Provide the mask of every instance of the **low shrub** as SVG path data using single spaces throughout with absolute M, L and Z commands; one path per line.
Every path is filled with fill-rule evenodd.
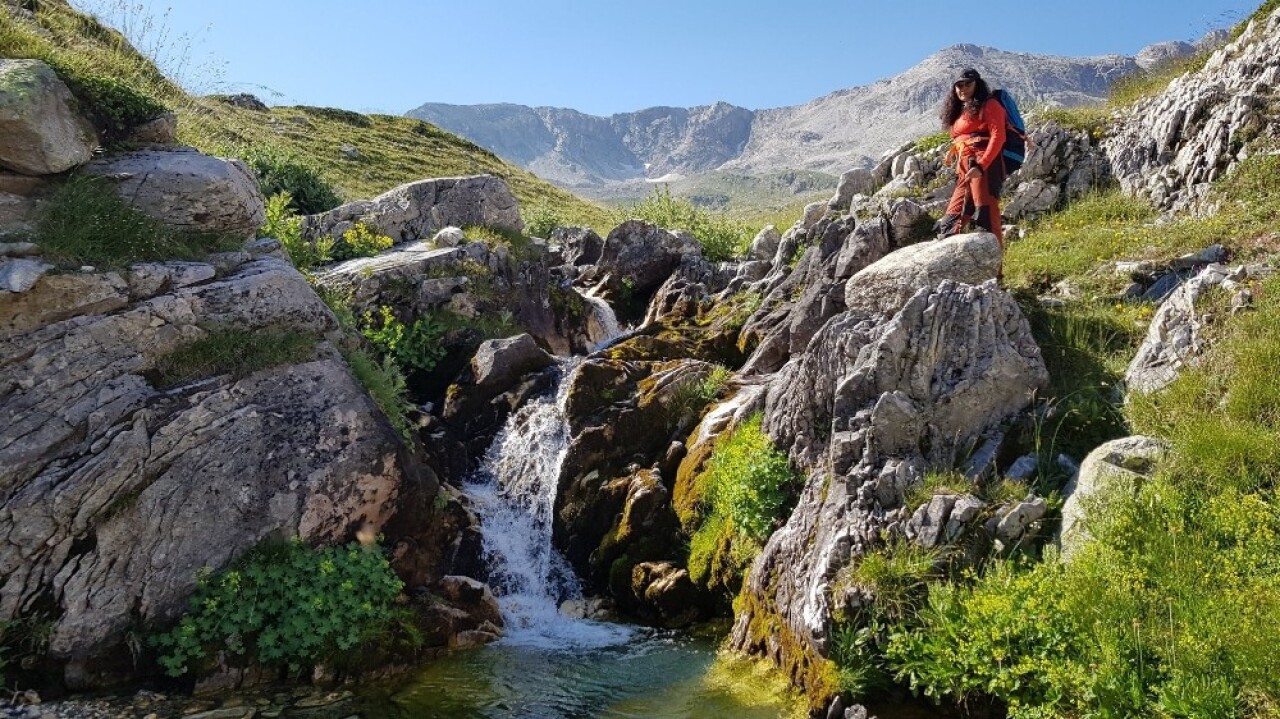
M 362 223 L 358 223 L 342 234 L 341 238 L 335 241 L 331 253 L 335 260 L 344 260 L 362 257 L 371 257 L 391 248 L 394 244 L 393 238 L 380 234 L 368 225 Z
M 269 197 L 287 192 L 290 207 L 304 215 L 321 213 L 342 204 L 342 199 L 332 185 L 322 177 L 317 169 L 310 164 L 274 145 L 259 143 L 246 147 L 237 153 L 253 170 L 263 194 Z
M 344 358 L 355 376 L 401 437 L 407 442 L 413 441 L 409 415 L 414 409 L 407 396 L 407 384 L 404 374 L 391 356 L 384 356 L 380 363 L 368 352 L 361 348 L 342 346 L 341 350 Z
M 689 232 L 701 245 L 704 256 L 713 261 L 726 261 L 744 254 L 749 247 L 754 235 L 746 225 L 721 214 L 715 214 L 696 206 L 689 199 L 673 197 L 668 187 L 655 188 L 654 193 L 626 210 L 627 216 L 647 221 L 669 230 L 683 230 Z
M 380 306 L 377 315 L 368 310 L 362 315 L 363 325 L 362 334 L 386 357 L 392 358 L 404 370 L 413 369 L 429 373 L 447 353 L 444 345 L 445 327 L 429 316 L 421 316 L 409 326 L 399 321 L 388 306 Z
M 358 128 L 367 129 L 372 127 L 372 120 L 367 116 L 350 110 L 328 107 L 322 107 L 299 105 L 296 109 L 314 117 L 340 122 Z
M 157 387 L 167 387 L 198 379 L 229 373 L 237 379 L 269 367 L 306 362 L 313 358 L 318 337 L 304 331 L 275 329 L 255 330 L 233 327 L 224 327 L 212 330 L 201 339 L 181 347 L 157 360 L 155 368 Z
M 79 70 L 65 63 L 54 64 L 54 69 L 79 101 L 82 110 L 98 130 L 103 143 L 108 145 L 123 140 L 132 129 L 169 111 L 167 107 L 152 97 L 141 92 L 121 79 Z
M 533 237 L 549 238 L 554 230 L 566 224 L 558 212 L 547 204 L 540 204 L 533 207 L 524 218 L 524 232 Z
M 945 130 L 925 136 L 916 140 L 913 146 L 913 151 L 917 153 L 924 153 L 944 147 L 948 146 L 951 142 L 951 137 L 949 131 Z
M 238 238 L 181 231 L 167 227 L 122 202 L 107 179 L 88 175 L 77 175 L 65 182 L 43 205 L 36 219 L 35 240 L 50 261 L 69 267 L 90 265 L 101 268 L 119 268 L 136 261 L 181 259 L 198 260 L 212 252 L 236 249 L 242 244 Z
M 283 666 L 296 673 L 305 668 L 355 650 L 384 629 L 396 617 L 393 602 L 404 586 L 377 547 L 348 546 L 313 549 L 295 540 L 284 545 L 262 547 L 249 554 L 228 571 L 201 578 L 187 614 L 170 631 L 154 636 L 152 641 L 161 651 L 160 664 L 170 676 L 182 676 L 218 652 L 247 657 L 266 665 Z
M 301 228 L 301 218 L 291 209 L 292 197 L 288 192 L 279 192 L 269 197 L 265 204 L 266 221 L 258 233 L 260 237 L 270 237 L 279 240 L 294 265 L 301 271 L 332 260 L 334 241 L 331 237 L 320 237 L 313 241 L 304 239 Z

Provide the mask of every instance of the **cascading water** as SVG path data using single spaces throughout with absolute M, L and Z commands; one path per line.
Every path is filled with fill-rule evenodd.
M 582 298 L 591 308 L 592 313 L 587 322 L 588 335 L 596 350 L 603 348 L 622 334 L 615 314 L 611 306 L 603 299 L 595 295 L 594 291 L 578 292 Z
M 564 406 L 576 360 L 561 365 L 558 386 L 553 396 L 533 400 L 513 414 L 490 448 L 481 467 L 464 489 L 473 501 L 482 529 L 484 550 L 492 584 L 507 624 L 505 643 L 553 648 L 607 646 L 625 641 L 632 633 L 625 627 L 572 619 L 558 612 L 561 601 L 581 598 L 580 586 L 571 568 L 552 544 L 552 516 L 561 465 L 569 447 L 570 433 Z

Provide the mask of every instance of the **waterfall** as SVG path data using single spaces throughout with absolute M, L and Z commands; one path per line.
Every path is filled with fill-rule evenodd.
M 590 307 L 592 313 L 587 322 L 588 335 L 596 350 L 605 347 L 622 334 L 615 314 L 611 306 L 603 299 L 595 295 L 594 290 L 586 292 L 579 291 L 580 296 Z
M 512 414 L 486 454 L 483 464 L 464 487 L 480 520 L 485 557 L 490 573 L 490 579 L 504 616 L 507 643 L 551 648 L 607 646 L 625 641 L 632 634 L 626 628 L 565 617 L 557 609 L 562 601 L 581 598 L 581 586 L 568 563 L 552 544 L 552 521 L 560 468 L 569 447 L 570 432 L 564 408 L 575 360 L 563 365 L 554 395 L 533 400 Z

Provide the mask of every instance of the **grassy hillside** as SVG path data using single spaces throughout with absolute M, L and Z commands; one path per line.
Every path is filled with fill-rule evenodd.
M 242 155 L 253 149 L 294 156 L 312 167 L 347 200 L 369 198 L 402 183 L 428 177 L 486 173 L 507 179 L 527 215 L 536 208 L 547 208 L 563 220 L 607 230 L 614 218 L 608 210 L 557 188 L 527 172 L 506 163 L 473 144 L 421 121 L 394 116 L 366 115 L 326 108 L 278 107 L 264 113 L 232 106 L 216 98 L 190 96 L 129 44 L 121 34 L 79 11 L 63 0 L 14 0 L 13 5 L 0 3 L 0 58 L 39 58 L 54 66 L 82 100 L 110 123 L 124 125 L 153 114 L 159 105 L 172 110 L 179 116 L 179 140 L 204 151 L 226 155 Z M 355 148 L 354 159 L 341 151 L 344 144 Z

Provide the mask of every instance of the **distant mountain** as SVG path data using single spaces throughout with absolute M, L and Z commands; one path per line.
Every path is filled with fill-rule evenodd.
M 740 175 L 762 175 L 794 170 L 816 171 L 835 175 L 854 167 L 871 165 L 885 150 L 938 130 L 937 109 L 959 68 L 977 67 L 994 87 L 1010 88 L 1024 108 L 1078 105 L 1102 101 L 1114 79 L 1141 69 L 1138 59 L 1120 55 L 1080 58 L 1015 53 L 963 43 L 942 50 L 901 74 L 869 85 L 840 90 L 803 105 L 754 111 L 722 102 L 695 108 L 656 107 L 602 118 L 569 109 L 506 104 L 465 106 L 428 103 L 406 113 L 462 136 L 556 184 L 587 192 L 617 183 L 699 175 L 717 170 Z M 1192 51 L 1187 43 L 1167 43 L 1144 50 L 1143 65 Z

